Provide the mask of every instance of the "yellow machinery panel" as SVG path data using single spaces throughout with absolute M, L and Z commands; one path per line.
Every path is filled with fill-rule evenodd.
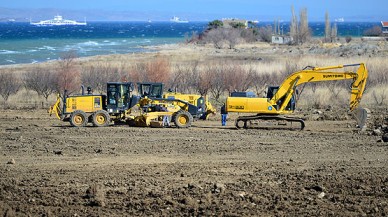
M 166 98 L 173 97 L 173 98 L 182 100 L 194 105 L 197 105 L 197 100 L 202 96 L 194 94 L 189 94 L 173 93 L 167 93 L 165 94 L 164 94 L 163 98 Z
M 232 112 L 251 113 L 256 113 L 262 111 L 266 111 L 266 113 L 271 113 L 276 114 L 277 112 L 274 108 L 274 107 L 270 105 L 267 98 L 259 98 L 239 97 L 228 97 L 226 103 L 226 107 L 228 112 Z
M 94 112 L 98 110 L 102 110 L 103 108 L 103 100 L 101 96 L 86 95 L 83 95 L 79 96 L 71 96 L 67 98 L 66 99 L 66 113 L 70 113 L 76 110 L 81 110 L 85 112 Z

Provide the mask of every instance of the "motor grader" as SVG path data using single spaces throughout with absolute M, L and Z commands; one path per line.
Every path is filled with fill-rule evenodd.
M 154 103 L 164 103 L 168 102 L 178 106 L 183 110 L 187 111 L 192 115 L 194 119 L 200 119 L 205 120 L 211 115 L 216 113 L 216 109 L 212 105 L 211 103 L 202 96 L 197 94 L 185 94 L 170 90 L 169 88 L 168 92 L 163 92 L 163 83 L 137 83 L 138 88 L 138 92 L 143 98 L 147 97 L 153 100 Z
M 303 119 L 297 117 L 285 116 L 294 112 L 296 103 L 296 87 L 302 84 L 311 82 L 334 81 L 352 79 L 353 81 L 350 90 L 350 103 L 349 107 L 351 111 L 355 110 L 358 106 L 361 100 L 366 84 L 368 75 L 368 71 L 364 63 L 358 64 L 343 65 L 324 67 L 307 67 L 300 71 L 294 73 L 287 77 L 279 87 L 269 87 L 266 98 L 253 97 L 228 97 L 225 104 L 227 112 L 250 113 L 256 113 L 256 115 L 245 116 L 241 116 L 236 119 L 235 124 L 236 128 L 249 128 L 254 122 L 267 121 L 272 121 L 277 122 L 280 124 L 294 123 L 295 122 L 300 124 L 300 129 L 304 129 L 305 125 Z M 350 67 L 358 66 L 357 72 L 349 71 L 337 72 L 332 70 Z
M 61 121 L 69 121 L 72 126 L 79 127 L 86 126 L 89 122 L 98 127 L 108 126 L 113 121 L 114 123 L 127 122 L 135 126 L 160 126 L 160 120 L 165 116 L 171 116 L 174 124 L 179 128 L 185 128 L 190 127 L 193 120 L 193 115 L 189 112 L 188 108 L 197 107 L 193 110 L 202 110 L 202 107 L 193 106 L 189 103 L 179 99 L 171 100 L 173 99 L 157 100 L 153 99 L 144 94 L 140 95 L 134 94 L 134 84 L 131 82 L 109 82 L 107 85 L 107 95 L 93 94 L 89 91 L 86 95 L 82 86 L 82 93 L 77 95 L 67 95 L 66 90 L 63 97 L 58 95 L 56 103 L 49 110 L 50 115 L 54 113 Z M 158 92 L 161 96 L 163 92 L 162 86 Z M 156 109 L 161 107 L 167 108 L 163 111 Z M 139 83 L 139 94 L 142 87 L 142 83 Z M 156 91 L 157 87 L 151 85 L 152 89 Z M 194 115 L 198 115 L 196 112 Z

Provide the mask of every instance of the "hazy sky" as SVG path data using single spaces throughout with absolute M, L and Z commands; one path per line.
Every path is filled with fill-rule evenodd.
M 336 18 L 343 17 L 347 20 L 355 19 L 359 20 L 361 19 L 375 21 L 384 20 L 388 20 L 388 0 L 324 0 L 276 0 L 278 1 L 268 0 L 263 1 L 259 0 L 1 0 L 0 7 L 25 9 L 28 8 L 52 8 L 82 10 L 94 10 L 98 9 L 118 11 L 157 12 L 176 14 L 197 14 L 199 17 L 202 14 L 212 14 L 224 17 L 232 17 L 243 16 L 274 19 L 276 18 L 289 20 L 291 12 L 289 10 L 293 4 L 297 13 L 303 7 L 307 7 L 310 20 L 324 20 L 324 15 L 327 10 L 332 18 Z

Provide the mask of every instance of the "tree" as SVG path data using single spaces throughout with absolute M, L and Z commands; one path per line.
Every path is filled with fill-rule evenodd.
M 292 14 L 291 18 L 290 29 L 290 35 L 293 39 L 294 43 L 298 43 L 299 40 L 298 37 L 299 28 L 298 23 L 298 19 L 296 15 L 295 14 L 294 8 L 292 5 L 291 10 Z
M 242 29 L 246 28 L 246 25 L 244 23 L 238 22 L 231 22 L 230 25 L 231 26 L 234 28 L 238 29 Z
M 222 27 L 223 27 L 223 22 L 219 20 L 215 20 L 208 23 L 208 29 L 216 29 Z
M 130 74 L 131 79 L 134 80 L 144 82 L 161 82 L 166 83 L 170 81 L 171 66 L 170 61 L 165 57 L 157 55 L 156 58 L 147 62 L 139 63 L 135 64 L 132 70 L 134 71 Z
M 258 30 L 258 35 L 261 41 L 267 42 L 271 42 L 272 40 L 272 28 L 271 26 L 268 26 L 264 27 L 260 27 Z
M 15 72 L 9 71 L 5 71 L 7 72 L 0 72 L 0 94 L 7 103 L 9 96 L 17 93 L 20 87 L 20 82 L 19 80 L 14 73 Z
M 325 17 L 325 36 L 324 40 L 325 42 L 329 42 L 331 38 L 331 29 L 329 15 L 327 11 L 326 10 Z
M 331 42 L 336 42 L 337 38 L 337 25 L 335 22 L 331 30 Z
M 311 35 L 310 29 L 309 29 L 308 25 L 308 21 L 307 8 L 303 8 L 300 13 L 300 20 L 299 37 L 299 43 L 303 43 L 302 44 L 306 42 L 310 39 Z
M 80 87 L 80 73 L 76 65 L 76 60 L 77 56 L 75 51 L 69 51 L 62 54 L 60 59 L 58 62 L 58 69 L 56 75 L 57 91 L 62 95 L 63 95 L 65 90 L 67 90 L 69 94 L 70 93 L 75 91 L 76 90 Z
M 373 27 L 366 30 L 365 30 L 363 34 L 365 35 L 363 36 L 381 36 L 382 34 L 382 30 L 380 26 L 373 26 Z
M 110 64 L 103 64 L 99 64 L 90 66 L 82 68 L 81 78 L 82 84 L 83 84 L 90 87 L 96 91 L 100 93 L 102 93 L 106 92 L 106 86 L 107 82 L 112 81 L 122 81 L 121 76 L 117 67 L 113 66 Z
M 195 89 L 194 88 L 194 83 L 191 78 L 191 75 L 197 74 L 197 72 L 199 69 L 199 62 L 197 61 L 193 61 L 195 62 L 184 64 L 176 64 L 174 68 L 174 71 L 170 77 L 170 86 L 171 88 L 179 90 L 181 92 L 192 92 L 191 88 Z
M 206 70 L 196 70 L 190 75 L 189 75 L 192 82 L 192 84 L 191 84 L 193 87 L 200 95 L 205 96 L 206 96 L 209 91 L 211 87 L 211 81 L 216 78 L 214 78 L 214 74 L 210 71 Z
M 231 49 L 235 47 L 235 45 L 236 45 L 242 41 L 241 34 L 242 30 L 241 29 L 229 28 L 228 29 L 224 28 L 219 28 L 221 29 L 213 29 L 207 32 L 205 37 L 205 41 L 206 41 L 213 44 L 217 49 L 220 49 L 226 46 Z
M 292 15 L 290 27 L 290 35 L 293 39 L 294 43 L 298 44 L 302 44 L 306 42 L 310 39 L 311 35 L 311 32 L 308 26 L 308 22 L 307 9 L 305 8 L 301 10 L 300 15 L 299 22 L 294 10 L 294 9 L 293 5 L 291 9 L 292 11 Z
M 23 80 L 23 82 L 26 88 L 35 91 L 39 96 L 43 96 L 47 102 L 49 96 L 57 90 L 56 87 L 56 78 L 53 72 L 48 69 L 49 68 L 34 67 L 31 71 L 27 71 L 24 75 Z

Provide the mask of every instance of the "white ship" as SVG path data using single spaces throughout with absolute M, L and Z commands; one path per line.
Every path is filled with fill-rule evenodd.
M 83 25 L 81 26 L 87 25 L 86 21 L 82 22 L 78 22 L 76 21 L 63 19 L 63 17 L 59 15 L 58 15 L 53 18 L 55 19 L 41 21 L 34 23 L 30 21 L 31 26 L 32 25 L 39 26 L 61 26 L 72 25 L 70 26 Z
M 182 20 L 178 17 L 175 16 L 170 19 L 171 22 L 182 23 L 187 23 L 190 21 L 186 20 Z
M 335 19 L 335 22 L 344 22 L 345 21 L 344 18 L 339 18 Z

